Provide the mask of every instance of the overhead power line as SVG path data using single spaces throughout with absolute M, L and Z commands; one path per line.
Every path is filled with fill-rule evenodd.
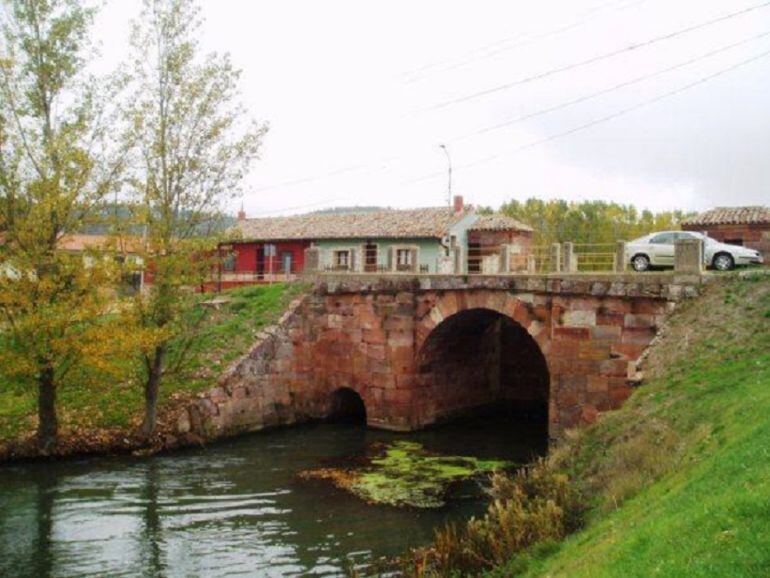
M 587 59 L 551 69 L 487 89 L 475 92 L 467 95 L 442 102 L 421 111 L 425 112 L 442 109 L 453 105 L 487 96 L 538 80 L 552 76 L 556 74 L 576 69 L 629 52 L 636 50 L 720 23 L 752 12 L 770 6 L 770 0 L 695 25 L 690 26 L 609 52 L 598 55 Z
M 562 132 L 554 134 L 542 139 L 529 143 L 507 152 L 494 154 L 475 161 L 458 166 L 455 170 L 462 170 L 474 167 L 504 157 L 519 153 L 537 146 L 560 139 L 612 120 L 661 101 L 701 85 L 730 72 L 766 57 L 770 54 L 770 49 L 753 57 L 743 60 L 738 63 L 675 89 L 604 116 Z M 443 172 L 434 172 L 423 176 L 406 181 L 401 184 L 411 184 L 437 178 L 443 176 Z
M 732 43 L 665 68 L 643 75 L 634 78 L 590 94 L 586 95 L 549 107 L 505 121 L 493 124 L 483 128 L 458 136 L 447 139 L 447 142 L 456 142 L 498 130 L 547 114 L 570 107 L 642 82 L 685 67 L 770 35 L 770 30 L 748 38 Z
M 634 0 L 630 2 L 623 0 L 619 2 L 615 0 L 596 7 L 584 14 L 582 18 L 560 27 L 534 35 L 521 37 L 509 37 L 476 49 L 469 52 L 467 57 L 458 61 L 447 60 L 427 65 L 404 75 L 406 84 L 411 84 L 433 76 L 442 73 L 457 69 L 522 47 L 572 30 L 588 23 L 601 13 L 610 10 L 623 11 L 648 1 L 649 0 Z

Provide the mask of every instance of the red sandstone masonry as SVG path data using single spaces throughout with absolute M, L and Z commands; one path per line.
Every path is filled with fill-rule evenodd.
M 395 275 L 391 277 L 358 276 L 320 277 L 312 294 L 294 302 L 276 326 L 264 330 L 248 354 L 235 362 L 222 376 L 219 386 L 188 407 L 178 422 L 180 431 L 193 429 L 213 437 L 325 417 L 330 410 L 331 393 L 344 386 L 358 391 L 365 403 L 371 426 L 404 430 L 420 428 L 492 398 L 467 386 L 472 375 L 459 375 L 455 383 L 439 383 L 430 374 L 420 373 L 419 358 L 423 346 L 437 327 L 456 314 L 471 310 L 488 310 L 507 317 L 525 329 L 543 352 L 550 376 L 548 402 L 551 431 L 554 436 L 565 428 L 595 421 L 600 413 L 619 406 L 630 394 L 629 369 L 655 336 L 655 331 L 677 300 L 695 295 L 702 278 L 671 275 L 629 276 L 563 276 L 556 278 L 530 276 L 462 277 L 427 276 L 418 278 Z M 462 335 L 459 339 L 452 347 L 462 347 Z M 484 351 L 494 349 L 494 339 Z

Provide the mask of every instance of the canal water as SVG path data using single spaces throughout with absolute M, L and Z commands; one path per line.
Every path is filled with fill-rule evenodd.
M 421 510 L 369 505 L 322 480 L 298 480 L 298 471 L 322 465 L 325 461 L 363 454 L 370 444 L 407 439 L 421 443 L 429 450 L 449 454 L 513 460 L 522 463 L 545 450 L 542 427 L 502 418 L 485 418 L 407 435 L 369 430 L 359 426 L 339 424 L 317 424 L 250 435 L 199 449 L 149 458 L 94 458 L 63 462 L 0 466 L 0 577 L 171 576 L 344 576 L 348 566 L 403 552 L 406 548 L 429 543 L 437 526 L 483 512 L 486 503 L 481 495 L 454 500 L 439 510 Z

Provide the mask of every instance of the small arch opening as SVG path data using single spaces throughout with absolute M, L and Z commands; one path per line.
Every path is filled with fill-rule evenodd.
M 363 400 L 357 392 L 350 388 L 345 387 L 337 390 L 332 393 L 328 420 L 341 423 L 362 424 L 366 424 L 366 408 Z

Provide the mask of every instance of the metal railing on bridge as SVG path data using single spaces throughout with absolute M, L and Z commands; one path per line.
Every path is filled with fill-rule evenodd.
M 618 256 L 616 244 L 598 244 L 576 244 L 572 245 L 575 265 L 574 265 L 575 272 L 612 272 L 618 270 Z

